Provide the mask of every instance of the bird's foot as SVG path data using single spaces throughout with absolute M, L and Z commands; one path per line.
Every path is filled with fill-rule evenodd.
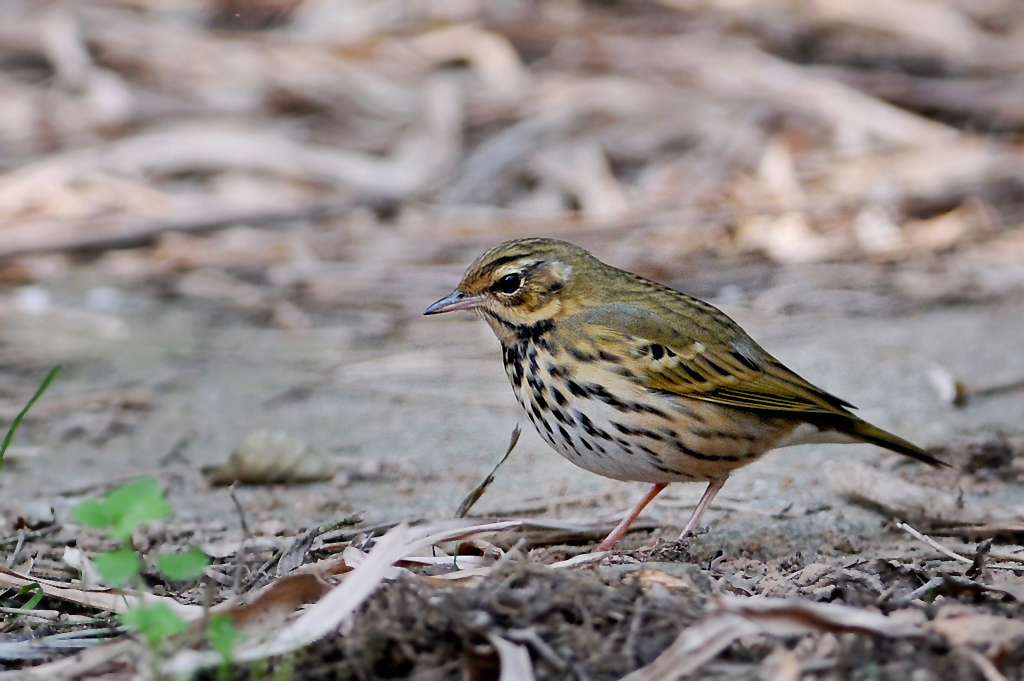
M 693 530 L 686 530 L 679 536 L 679 541 L 686 541 L 701 535 L 708 533 L 710 529 L 709 526 L 704 526 L 702 527 L 698 527 Z

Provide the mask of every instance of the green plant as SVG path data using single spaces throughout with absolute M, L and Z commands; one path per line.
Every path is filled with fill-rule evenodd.
M 2 468 L 4 456 L 13 438 L 15 433 L 29 410 L 47 389 L 62 368 L 62 365 L 57 365 L 49 371 L 37 390 L 25 406 L 12 422 L 3 441 L 0 445 L 0 468 Z
M 206 637 L 211 647 L 221 655 L 221 663 L 218 669 L 217 677 L 219 681 L 230 681 L 232 676 L 231 671 L 233 663 L 233 650 L 241 635 L 235 626 L 233 618 L 225 614 L 214 614 L 208 618 L 206 629 Z
M 174 635 L 182 633 L 188 630 L 189 624 L 164 603 L 150 605 L 130 609 L 121 615 L 120 620 L 128 629 L 137 633 L 143 638 L 154 652 L 159 651 L 165 640 Z
M 4 624 L 9 623 L 18 617 L 18 611 L 29 611 L 35 609 L 44 596 L 44 593 L 39 583 L 31 583 L 23 586 L 11 597 L 3 599 L 2 602 L 7 609 L 7 615 L 0 620 Z M 28 595 L 28 599 L 25 603 L 18 605 L 16 599 Z
M 24 595 L 31 594 L 29 600 L 18 608 L 25 610 L 31 610 L 35 608 L 43 598 L 44 593 L 38 581 L 33 583 L 24 585 L 16 592 L 15 597 L 19 597 Z
M 50 370 L 34 394 L 12 422 L 0 446 L 0 468 L 2 468 L 4 457 L 19 426 L 29 410 L 47 389 L 61 369 L 63 365 L 58 365 Z M 38 583 L 32 583 L 22 587 L 15 593 L 15 598 L 31 593 L 29 600 L 18 608 L 24 610 L 35 609 L 45 594 Z
M 71 509 L 72 517 L 82 525 L 103 531 L 120 544 L 119 548 L 102 552 L 94 556 L 94 565 L 106 583 L 119 587 L 134 584 L 143 591 L 141 576 L 145 563 L 131 545 L 132 534 L 141 524 L 169 517 L 173 511 L 157 481 L 150 477 L 133 480 L 110 492 L 103 498 L 83 501 Z M 188 624 L 164 603 L 133 607 L 121 615 L 120 620 L 128 628 L 142 637 L 156 653 L 168 637 L 187 630 Z M 208 563 L 207 557 L 194 547 L 182 553 L 162 553 L 157 560 L 157 568 L 167 579 L 178 580 L 192 579 L 201 574 Z
M 99 499 L 85 500 L 71 509 L 72 517 L 82 525 L 103 531 L 120 544 L 118 548 L 99 553 L 93 558 L 96 569 L 107 583 L 120 587 L 133 584 L 141 591 L 145 589 L 141 578 L 145 562 L 131 545 L 132 534 L 141 524 L 169 517 L 173 511 L 157 481 L 147 477 L 130 481 Z M 165 603 L 135 606 L 120 615 L 120 621 L 145 641 L 153 653 L 154 664 L 158 653 L 169 638 L 188 630 L 189 624 Z M 155 562 L 158 572 L 170 581 L 185 581 L 197 578 L 209 563 L 207 556 L 194 545 L 185 550 L 160 552 Z M 230 677 L 231 650 L 239 635 L 230 616 L 216 615 L 208 619 L 206 630 L 208 643 L 221 654 L 225 678 Z
M 99 553 L 94 559 L 95 568 L 106 582 L 117 587 L 134 584 L 139 591 L 144 591 L 142 572 L 145 564 L 142 558 L 131 545 L 132 534 L 141 524 L 169 517 L 173 511 L 157 481 L 146 476 L 129 482 L 98 499 L 83 501 L 70 510 L 72 517 L 82 525 L 104 531 L 119 544 L 118 548 Z M 188 630 L 189 624 L 165 603 L 135 606 L 120 615 L 120 622 L 147 642 L 154 655 L 153 677 L 157 678 L 156 655 L 168 638 Z M 161 552 L 156 559 L 156 568 L 164 578 L 174 581 L 185 581 L 197 578 L 209 563 L 207 556 L 194 545 L 182 552 Z M 223 657 L 219 677 L 230 679 L 233 647 L 240 635 L 229 615 L 214 615 L 207 621 L 206 634 L 209 644 Z M 0 446 L 0 466 L 17 430 L 29 410 L 48 388 L 63 367 L 59 365 L 51 369 L 29 401 L 12 422 Z M 39 584 L 33 583 L 20 588 L 14 597 L 29 595 L 29 600 L 19 609 L 34 609 L 45 595 Z
M 146 477 L 130 481 L 110 492 L 103 498 L 83 501 L 72 509 L 72 514 L 76 521 L 86 526 L 105 531 L 111 537 L 122 544 L 129 541 L 135 529 L 145 523 L 165 518 L 173 514 L 173 509 L 166 500 L 158 483 L 154 478 Z

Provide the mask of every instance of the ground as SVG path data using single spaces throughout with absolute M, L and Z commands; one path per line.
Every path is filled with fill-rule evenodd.
M 838 480 L 853 460 L 892 477 L 990 504 L 994 496 L 1009 509 L 1023 504 L 1013 456 L 969 466 L 967 444 L 998 440 L 999 433 L 1012 433 L 1024 410 L 1014 393 L 976 399 L 959 409 L 941 401 L 926 376 L 935 361 L 983 385 L 1024 372 L 1018 352 L 1024 310 L 1014 300 L 992 305 L 925 309 L 894 316 L 849 315 L 838 312 L 778 316 L 731 310 L 767 348 L 803 375 L 858 405 L 865 417 L 948 456 L 956 470 L 936 473 L 869 446 L 819 445 L 780 450 L 736 473 L 706 518 L 707 532 L 680 546 L 674 540 L 702 486 L 676 484 L 652 505 L 643 528 L 620 543 L 621 552 L 601 565 L 553 575 L 529 567 L 569 557 L 592 547 L 602 532 L 577 534 L 568 546 L 543 537 L 517 562 L 472 587 L 454 588 L 395 582 L 365 605 L 354 634 L 310 649 L 310 678 L 390 677 L 428 668 L 446 678 L 460 677 L 464 665 L 495 665 L 484 639 L 486 631 L 533 631 L 561 654 L 535 665 L 539 678 L 561 678 L 570 666 L 580 678 L 612 678 L 651 661 L 688 622 L 696 622 L 710 593 L 805 595 L 820 601 L 920 612 L 965 601 L 976 611 L 1018 616 L 1007 596 L 944 586 L 916 607 L 904 599 L 935 576 L 965 571 L 897 528 L 888 514 L 849 499 Z M 135 476 L 156 475 L 177 511 L 170 537 L 199 539 L 208 547 L 240 541 L 239 515 L 227 488 L 209 485 L 200 471 L 222 463 L 254 429 L 286 432 L 325 458 L 333 474 L 321 483 L 240 486 L 234 492 L 254 533 L 253 569 L 303 531 L 356 514 L 364 526 L 445 519 L 497 461 L 520 414 L 500 364 L 498 345 L 482 322 L 472 317 L 409 318 L 384 336 L 368 339 L 344 320 L 324 319 L 321 327 L 299 332 L 270 330 L 210 306 L 141 300 L 123 314 L 61 319 L 59 314 L 7 326 L 2 340 L 11 355 L 32 354 L 41 365 L 63 361 L 68 365 L 39 408 L 85 394 L 129 389 L 148 391 L 145 407 L 105 414 L 126 422 L 96 436 L 60 429 L 61 414 L 29 422 L 19 439 L 39 448 L 24 459 L 17 448 L 0 477 L 9 534 L 50 525 L 52 507 L 58 531 L 23 548 L 19 561 L 38 549 L 36 574 L 61 577 L 60 545 L 97 550 L 104 541 L 58 525 L 67 523 L 68 506 Z M 529 430 L 473 512 L 487 517 L 608 518 L 608 525 L 642 493 L 642 485 L 607 481 L 567 464 Z M 938 643 L 908 659 L 884 642 L 839 638 L 840 655 L 802 661 L 807 670 L 870 678 L 872 661 L 896 654 L 901 664 L 880 667 L 885 678 L 897 678 L 909 668 L 944 668 L 949 647 Z M 703 672 L 715 678 L 744 678 L 777 648 L 760 639 L 737 643 Z M 703 587 L 695 593 L 648 593 L 634 577 L 642 565 L 661 571 L 688 567 Z M 26 394 L 40 374 L 9 365 L 7 374 Z M 72 350 L 47 325 L 80 325 Z M 546 603 L 539 612 L 494 604 L 508 598 Z M 996 570 L 986 580 L 1024 592 L 1004 571 Z M 976 541 L 946 540 L 949 545 L 972 557 Z M 53 295 L 71 305 L 82 288 L 71 286 Z M 643 618 L 645 648 L 636 644 L 636 617 Z M 117 321 L 114 338 L 94 332 Z M 563 595 L 564 606 L 551 601 L 547 590 Z M 517 536 L 495 542 L 511 550 Z M 424 306 L 444 291 L 423 294 Z
M 895 0 L 879 3 L 618 2 L 499 0 L 431 4 L 321 0 L 93 0 L 54 4 L 9 0 L 0 7 L 0 425 L 11 428 L 49 370 L 63 367 L 13 435 L 0 470 L 0 678 L 130 678 L 203 674 L 219 678 L 606 679 L 1024 679 L 1024 486 L 1024 352 L 1024 173 L 1020 155 L 1023 12 L 1015 3 Z M 867 445 L 815 445 L 778 450 L 733 475 L 693 537 L 677 539 L 701 486 L 674 484 L 653 503 L 611 555 L 591 555 L 599 540 L 643 493 L 643 484 L 608 481 L 574 467 L 549 449 L 520 416 L 492 332 L 470 313 L 422 317 L 423 308 L 450 292 L 474 257 L 500 240 L 530 235 L 569 239 L 605 260 L 721 306 L 772 354 L 810 381 L 858 406 L 862 417 L 928 449 L 951 465 L 938 471 Z M 170 504 L 119 539 L 79 514 L 141 476 Z M 147 649 L 139 595 L 175 609 L 187 631 L 161 634 Z M 98 566 L 115 547 L 144 559 L 141 578 L 123 592 Z M 210 563 L 199 576 L 175 579 L 157 557 L 192 544 Z M 466 519 L 452 516 L 499 460 L 517 422 L 526 430 Z

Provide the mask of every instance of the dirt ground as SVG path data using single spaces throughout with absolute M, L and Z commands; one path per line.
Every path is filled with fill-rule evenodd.
M 1006 528 L 994 531 L 999 563 L 1016 560 L 1013 521 L 1024 506 L 1016 426 L 1024 416 L 1024 404 L 1016 393 L 976 398 L 960 409 L 942 402 L 926 376 L 936 361 L 984 386 L 1024 373 L 1020 344 L 1024 307 L 1012 300 L 984 305 L 934 307 L 892 315 L 853 315 L 840 310 L 782 315 L 737 309 L 733 312 L 756 337 L 797 371 L 858 404 L 867 418 L 939 451 L 955 465 L 952 471 L 931 471 L 869 447 L 822 445 L 780 450 L 735 475 L 707 517 L 708 531 L 682 547 L 672 540 L 701 490 L 697 485 L 674 485 L 646 513 L 645 530 L 629 535 L 616 555 L 600 565 L 553 573 L 538 567 L 586 551 L 640 495 L 643 485 L 606 481 L 570 466 L 529 431 L 473 512 L 488 517 L 607 520 L 594 531 L 536 538 L 518 549 L 522 557 L 467 588 L 401 581 L 386 584 L 363 608 L 347 634 L 323 640 L 285 664 L 311 678 L 489 678 L 499 666 L 486 634 L 500 631 L 530 649 L 537 678 L 613 679 L 649 663 L 686 627 L 700 620 L 713 593 L 764 595 L 853 605 L 903 617 L 1019 617 L 1020 568 L 989 570 L 976 582 L 962 576 L 968 569 L 896 528 L 893 516 L 942 536 L 942 516 L 897 500 L 850 490 L 849 479 L 867 470 L 932 491 L 961 501 Z M 326 315 L 307 331 L 275 331 L 220 307 L 128 294 L 125 312 L 84 312 L 81 292 L 105 283 L 96 280 L 52 290 L 59 307 L 42 318 L 13 314 L 1 335 L 7 354 L 34 358 L 33 367 L 65 361 L 67 368 L 23 430 L 0 478 L 7 535 L 52 527 L 55 532 L 25 544 L 16 560 L 33 557 L 32 575 L 64 579 L 73 574 L 60 562 L 64 545 L 99 551 L 104 542 L 68 525 L 68 506 L 138 475 L 157 475 L 177 512 L 168 531 L 142 541 L 150 546 L 190 539 L 211 551 L 242 540 L 239 515 L 227 489 L 209 484 L 201 470 L 224 462 L 254 430 L 280 431 L 309 446 L 331 471 L 325 482 L 238 486 L 235 491 L 254 537 L 245 562 L 252 572 L 306 531 L 354 515 L 363 520 L 339 540 L 383 523 L 444 519 L 497 460 L 519 415 L 501 367 L 496 341 L 476 318 L 433 319 L 412 314 L 374 335 L 356 323 Z M 936 633 L 924 644 L 850 633 L 750 638 L 738 640 L 701 670 L 702 678 L 749 678 L 777 665 L 785 650 L 795 650 L 806 678 L 976 678 L 976 663 Z M 81 412 L 46 412 L 47 405 L 80 404 L 84 395 L 141 392 L 145 400 Z M 3 369 L 11 397 L 30 393 L 41 372 L 10 361 Z M 642 568 L 684 577 L 687 588 L 645 587 L 636 575 Z M 985 535 L 972 536 L 962 526 L 942 544 L 972 558 Z M 1009 679 L 1022 667 L 1015 636 L 1003 643 L 997 660 Z M 158 592 L 200 598 L 155 580 Z M 215 561 L 230 576 L 237 552 Z M 511 551 L 519 539 L 514 534 L 494 544 Z M 416 308 L 444 293 L 421 292 Z M 277 574 L 272 568 L 252 583 L 256 587 Z M 311 548 L 306 562 L 331 555 Z
M 93 395 L 125 393 L 141 398 L 86 419 L 73 411 L 28 423 L 0 481 L 6 507 L 24 513 L 56 496 L 68 501 L 132 477 L 157 472 L 177 481 L 169 490 L 176 506 L 197 516 L 234 521 L 235 509 L 225 489 L 206 485 L 200 470 L 221 463 L 255 430 L 279 431 L 301 441 L 338 470 L 327 482 L 295 486 L 249 487 L 238 491 L 249 512 L 301 525 L 358 512 L 373 523 L 450 515 L 464 496 L 497 461 L 520 414 L 501 366 L 499 347 L 486 326 L 467 313 L 463 318 L 402 317 L 393 330 L 372 335 L 358 324 L 327 318 L 317 328 L 295 332 L 267 329 L 217 307 L 138 299 L 135 310 L 115 315 L 81 311 L 81 289 L 73 283 L 52 295 L 68 305 L 41 319 L 13 314 L 0 335 L 9 355 L 33 357 L 37 366 L 68 364 L 48 398 L 57 406 Z M 926 446 L 942 446 L 959 436 L 981 438 L 1012 431 L 1024 416 L 1024 405 L 1016 394 L 979 399 L 959 410 L 942 403 L 926 377 L 936 361 L 984 386 L 1024 372 L 1024 359 L 1017 350 L 1024 330 L 1024 307 L 1009 302 L 982 306 L 946 307 L 877 318 L 830 313 L 771 316 L 738 309 L 731 312 L 770 350 L 798 372 L 855 403 L 865 417 Z M 563 461 L 528 427 L 518 448 L 476 510 L 488 514 L 551 509 L 563 515 L 601 506 L 609 517 L 626 508 L 642 486 L 600 479 Z M 768 518 L 792 505 L 809 510 L 839 503 L 829 485 L 829 473 L 847 459 L 884 465 L 897 463 L 884 452 L 868 447 L 809 446 L 776 452 L 754 466 L 737 472 L 722 495 L 745 508 L 725 513 L 729 533 L 740 533 L 759 514 Z M 681 522 L 679 506 L 696 501 L 698 485 L 675 485 L 654 507 L 661 522 Z M 42 374 L 13 362 L 6 367 L 11 396 L 30 394 Z M 875 517 L 849 506 L 824 521 L 875 524 Z M 419 296 L 420 308 L 443 294 L 442 290 Z M 103 325 L 119 330 L 104 338 Z M 462 268 L 451 267 L 452 283 Z
M 889 3 L 582 2 L 346 3 L 323 0 L 105 0 L 49 5 L 18 0 L 0 11 L 0 234 L 0 424 L 9 425 L 53 365 L 64 369 L 22 423 L 0 467 L 0 679 L 164 677 L 342 679 L 893 679 L 1024 679 L 1024 175 L 1019 144 L 1024 15 L 1014 3 L 894 0 Z M 702 488 L 677 483 L 658 498 L 611 555 L 588 555 L 644 489 L 582 472 L 551 451 L 530 427 L 466 520 L 452 519 L 460 503 L 501 458 L 519 415 L 492 332 L 472 314 L 422 317 L 424 307 L 450 292 L 473 257 L 502 239 L 530 235 L 563 237 L 618 265 L 718 304 L 785 365 L 857 406 L 862 417 L 929 449 L 952 465 L 935 471 L 870 446 L 815 445 L 779 450 L 734 474 L 705 517 L 706 532 L 676 540 Z M 141 476 L 155 476 L 175 515 L 136 530 L 129 543 L 147 560 L 142 591 L 180 603 L 194 629 L 165 641 L 155 657 L 117 622 L 129 600 L 89 580 L 90 562 L 113 542 L 75 522 L 70 509 Z M 157 552 L 191 543 L 212 561 L 200 579 L 173 583 L 153 565 Z M 229 669 L 220 668 L 201 634 L 211 608 L 228 613 L 242 635 Z M 46 594 L 35 603 L 20 587 L 33 582 Z

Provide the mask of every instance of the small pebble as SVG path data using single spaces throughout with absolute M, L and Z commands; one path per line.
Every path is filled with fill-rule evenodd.
M 13 293 L 11 302 L 15 309 L 26 314 L 33 316 L 40 316 L 44 315 L 50 311 L 52 307 L 52 298 L 50 293 L 45 287 L 37 285 L 30 285 L 17 288 Z

